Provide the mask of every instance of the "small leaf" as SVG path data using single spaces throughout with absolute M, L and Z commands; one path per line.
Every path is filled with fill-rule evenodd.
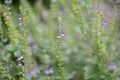
M 96 64 L 91 64 L 93 65 L 89 65 L 85 67 L 85 77 L 84 75 L 85 79 L 89 79 L 97 77 L 99 73 L 99 70 Z
M 5 48 L 7 51 L 14 51 L 15 50 L 15 46 L 10 44 L 8 45 L 6 45 Z

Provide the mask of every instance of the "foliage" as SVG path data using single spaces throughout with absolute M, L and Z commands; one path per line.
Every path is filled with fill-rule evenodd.
M 120 73 L 119 69 L 120 65 L 119 61 L 120 59 L 119 55 L 120 49 L 119 44 L 120 46 L 119 37 L 120 39 L 119 32 L 119 27 L 120 29 L 119 23 L 119 19 L 120 15 L 119 8 L 120 0 L 103 0 L 105 1 L 99 0 L 62 0 L 1 0 L 0 3 L 0 80 L 120 80 Z

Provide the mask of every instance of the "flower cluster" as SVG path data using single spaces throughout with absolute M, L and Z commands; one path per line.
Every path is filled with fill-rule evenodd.
M 22 22 L 23 16 L 22 14 L 19 14 L 18 19 L 18 26 L 22 26 Z
M 44 71 L 46 75 L 47 74 L 48 75 L 53 73 L 54 71 L 55 70 L 51 67 L 49 68 L 48 68 Z
M 41 71 L 39 67 L 36 67 L 30 71 L 26 73 L 26 75 L 29 79 L 35 76 L 41 72 L 39 71 Z
M 20 54 L 19 53 L 17 58 L 18 64 L 18 66 L 22 66 L 22 62 L 23 56 Z
M 5 0 L 5 4 L 9 5 L 10 4 L 12 3 L 12 0 Z
M 58 33 L 57 38 L 61 38 L 65 36 L 65 34 L 62 30 L 58 30 Z
M 62 18 L 60 17 L 58 17 L 58 23 L 57 36 L 58 40 L 59 39 L 65 36 L 65 34 L 62 30 L 61 28 Z
M 102 22 L 101 20 L 102 23 L 101 27 L 102 25 L 102 29 L 104 32 L 107 28 L 107 22 L 103 16 L 102 18 Z
M 117 68 L 116 64 L 110 61 L 107 61 L 107 69 L 110 70 L 115 70 Z

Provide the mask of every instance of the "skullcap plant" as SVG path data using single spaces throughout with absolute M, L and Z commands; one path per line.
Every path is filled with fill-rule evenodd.
M 120 68 L 119 70 L 120 64 L 119 62 L 120 58 L 119 54 L 120 52 L 120 39 L 119 32 L 120 34 L 119 19 L 120 15 L 118 10 L 116 10 L 119 4 L 119 0 L 0 0 L 0 80 L 120 80 Z
M 100 78 L 107 79 L 108 77 L 107 76 L 109 75 L 107 69 L 106 61 L 108 54 L 106 54 L 107 50 L 106 52 L 106 44 L 104 42 L 103 28 L 106 24 L 106 22 L 102 19 L 104 19 L 103 16 L 100 11 L 100 6 L 101 8 L 100 4 L 100 0 L 99 0 L 97 5 L 96 16 L 96 22 L 94 28 L 95 34 L 94 32 L 95 36 L 95 45 L 96 49 L 95 47 L 95 53 L 97 61 L 98 69 L 99 69 L 99 73 L 101 76 L 105 76 Z
M 79 25 L 81 32 L 85 33 L 85 26 L 86 28 L 85 24 L 86 26 L 84 18 L 81 11 L 82 11 L 82 9 L 80 5 L 79 6 L 80 1 L 78 0 L 72 0 L 72 8 L 73 14 L 76 20 L 79 24 Z
M 61 29 L 61 24 L 62 18 L 60 17 L 58 17 L 58 24 L 57 37 L 57 54 L 58 64 L 57 62 L 58 69 L 57 67 L 58 76 L 60 77 L 59 80 L 66 80 L 65 77 L 64 72 L 64 70 L 63 63 L 64 65 L 63 61 L 62 57 L 63 59 L 62 46 L 62 39 L 65 35 L 63 31 Z

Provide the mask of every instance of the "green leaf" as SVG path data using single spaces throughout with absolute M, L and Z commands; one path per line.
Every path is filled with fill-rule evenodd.
M 85 77 L 84 75 L 85 79 L 89 79 L 97 77 L 99 73 L 99 70 L 96 64 L 91 64 L 93 65 L 89 65 L 84 68 L 85 70 Z
M 10 44 L 5 46 L 6 51 L 14 51 L 15 49 L 15 45 Z

